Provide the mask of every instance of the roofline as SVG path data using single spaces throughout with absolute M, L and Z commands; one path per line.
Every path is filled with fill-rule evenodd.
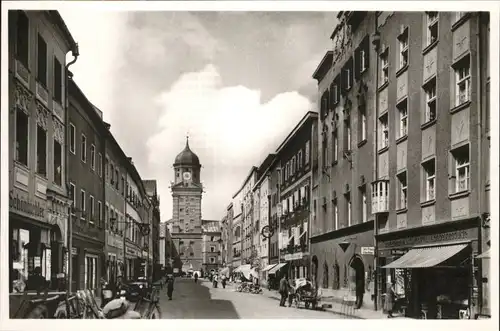
M 68 88 L 68 100 L 70 103 L 69 98 L 71 97 L 75 98 L 75 100 L 80 102 L 82 101 L 86 104 L 81 104 L 84 112 L 88 114 L 91 118 L 94 117 L 96 118 L 92 122 L 101 129 L 104 136 L 108 130 L 103 121 L 99 116 L 95 110 L 93 105 L 83 92 L 74 79 L 69 79 Z M 74 88 L 76 93 L 71 93 L 71 88 Z
M 333 51 L 329 50 L 328 50 L 323 57 L 313 74 L 312 77 L 313 78 L 319 81 L 324 77 L 324 74 L 320 76 L 320 72 L 326 71 L 330 69 L 333 64 Z M 325 65 L 329 67 L 325 71 Z M 330 59 L 330 60 L 327 59 L 331 58 Z
M 234 199 L 241 191 L 244 187 L 245 185 L 248 181 L 253 173 L 254 172 L 258 169 L 256 166 L 252 166 L 252 167 L 249 173 L 244 180 L 242 185 L 238 191 L 234 194 L 232 198 Z
M 50 16 L 48 17 L 53 18 L 55 24 L 61 31 L 66 41 L 70 46 L 71 51 L 76 54 L 78 53 L 78 47 L 76 42 L 70 32 L 67 26 L 59 12 L 60 11 L 54 10 L 49 10 L 45 12 Z
M 282 150 L 305 124 L 309 119 L 317 119 L 318 117 L 318 113 L 313 111 L 308 111 L 300 121 L 279 146 L 277 149 L 275 154 L 278 156 L 278 155 Z

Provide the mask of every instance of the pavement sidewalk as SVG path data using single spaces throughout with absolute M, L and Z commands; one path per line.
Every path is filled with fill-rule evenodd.
M 321 301 L 321 305 L 328 305 L 322 310 L 338 315 L 344 316 L 345 318 L 356 319 L 387 319 L 387 315 L 380 311 L 376 311 L 366 308 L 354 309 L 354 312 L 350 314 L 346 314 L 343 310 L 342 304 L 340 300 L 333 297 L 323 297 Z M 263 288 L 263 294 L 271 299 L 280 300 L 280 295 L 275 291 L 270 291 L 267 289 Z M 409 319 L 406 317 L 394 317 L 400 319 Z

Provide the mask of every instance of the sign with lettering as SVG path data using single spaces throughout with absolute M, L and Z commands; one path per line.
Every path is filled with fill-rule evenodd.
M 407 251 L 408 250 L 396 249 L 392 249 L 391 251 L 390 249 L 391 255 L 395 256 L 399 256 L 404 255 Z
M 40 218 L 44 218 L 45 209 L 41 206 L 39 202 L 33 201 L 28 200 L 30 199 L 25 199 L 16 194 L 15 196 L 13 191 L 10 191 L 9 198 L 9 207 L 14 210 L 22 212 Z
M 285 257 L 285 261 L 298 260 L 299 260 L 308 255 L 308 253 L 302 252 L 299 252 L 291 254 L 286 254 Z
M 138 250 L 128 247 L 126 247 L 126 253 L 132 255 L 137 256 L 141 256 L 140 252 Z
M 477 229 L 471 228 L 472 229 L 450 231 L 450 232 L 439 233 L 409 237 L 402 238 L 393 240 L 383 241 L 379 241 L 379 248 L 382 249 L 387 248 L 410 247 L 425 244 L 442 243 L 472 239 L 477 239 Z
M 375 253 L 375 248 L 372 246 L 368 247 L 361 247 L 361 255 L 374 255 Z
M 123 244 L 124 246 L 123 240 L 122 238 L 109 232 L 107 234 L 107 242 L 108 246 L 119 248 L 123 249 Z

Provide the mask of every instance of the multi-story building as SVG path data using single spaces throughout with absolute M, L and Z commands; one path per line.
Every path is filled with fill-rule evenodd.
M 150 241 L 149 245 L 150 249 L 149 249 L 151 257 L 153 269 L 153 279 L 157 279 L 161 273 L 162 266 L 160 262 L 160 256 L 159 252 L 160 248 L 159 244 L 160 242 L 160 198 L 157 192 L 157 180 L 142 180 L 145 188 L 146 194 L 151 204 L 150 217 L 151 223 L 152 221 L 151 228 Z
M 312 280 L 329 295 L 342 297 L 347 289 L 357 296 L 357 307 L 373 305 L 369 289 L 373 289 L 374 251 L 374 218 L 370 214 L 370 184 L 374 176 L 374 154 L 373 145 L 375 139 L 373 135 L 375 115 L 371 110 L 375 101 L 375 71 L 376 53 L 371 51 L 371 35 L 374 31 L 375 15 L 367 12 L 340 12 L 338 16 L 339 22 L 332 33 L 333 49 L 327 52 L 312 77 L 318 81 L 320 111 L 318 129 L 316 133 L 317 141 L 318 164 L 313 173 L 313 193 L 315 197 L 312 203 L 313 221 L 311 229 Z
M 69 138 L 68 178 L 69 184 L 69 192 L 74 204 L 71 214 L 72 222 L 72 285 L 74 289 L 90 289 L 94 290 L 98 288 L 102 269 L 106 260 L 104 255 L 105 233 L 104 205 L 105 201 L 105 184 L 103 176 L 103 167 L 104 141 L 107 130 L 102 119 L 102 113 L 91 104 L 73 80 L 69 80 L 68 134 Z
M 51 283 L 51 287 L 57 287 L 57 279 L 67 273 L 66 258 L 63 247 L 68 248 L 68 222 L 70 202 L 67 190 L 67 111 L 67 73 L 66 54 L 71 50 L 76 62 L 78 47 L 61 17 L 57 11 L 33 11 L 11 10 L 9 14 L 9 115 L 9 234 L 10 249 L 9 270 L 10 279 L 9 284 L 11 291 L 15 282 L 25 281 L 35 267 L 41 267 L 42 275 Z
M 239 193 L 233 196 L 233 200 L 231 210 L 233 215 L 232 222 L 232 271 L 239 267 L 239 266 L 243 264 L 242 259 L 242 252 L 243 244 L 242 246 L 243 238 L 243 228 L 242 215 L 241 194 Z
M 276 151 L 276 156 L 281 167 L 279 190 L 279 196 L 282 208 L 279 231 L 280 241 L 280 263 L 286 263 L 286 269 L 291 279 L 308 277 L 310 264 L 309 251 L 310 202 L 312 177 L 312 159 L 311 146 L 317 139 L 312 136 L 313 128 L 317 125 L 318 113 L 309 111 L 286 138 Z M 270 271 L 280 268 L 280 264 Z
M 382 295 L 391 283 L 395 284 L 397 293 L 405 298 L 408 316 L 431 318 L 457 318 L 481 311 L 489 312 L 487 285 L 481 283 L 488 263 L 476 258 L 488 246 L 483 243 L 489 212 L 489 124 L 488 85 L 489 71 L 488 42 L 489 19 L 486 13 L 414 12 L 340 12 L 340 22 L 333 33 L 334 49 L 326 55 L 314 75 L 318 81 L 321 101 L 319 159 L 319 168 L 330 167 L 319 172 L 319 200 L 327 207 L 317 206 L 315 229 L 321 229 L 312 236 L 313 265 L 318 283 L 330 288 L 328 278 L 333 275 L 333 285 L 348 288 L 357 294 L 359 306 L 367 290 L 364 284 L 371 284 L 378 308 L 383 305 Z M 322 253 L 321 245 L 330 245 L 326 240 L 332 240 L 341 248 L 334 254 Z M 343 145 L 342 159 L 330 166 L 329 152 L 337 156 L 339 140 Z M 371 179 L 371 195 L 361 185 Z M 371 276 L 370 268 L 372 260 L 376 271 L 376 282 Z M 369 239 L 372 227 L 373 223 L 375 242 Z M 329 204 L 327 191 L 336 199 Z M 324 129 L 328 123 L 337 130 Z M 345 269 L 335 263 L 339 258 Z M 359 187 L 357 194 L 352 194 L 354 187 Z M 332 143 L 324 143 L 331 135 Z
M 151 272 L 149 268 L 151 265 L 150 243 L 151 225 L 151 203 L 147 195 L 142 181 L 133 163 L 132 158 L 129 157 L 126 163 L 121 165 L 125 173 L 121 177 L 123 180 L 121 185 L 126 185 L 123 189 L 126 195 L 125 212 L 126 219 L 125 230 L 125 277 L 129 279 L 141 276 L 148 277 Z M 115 167 L 116 178 L 120 178 L 120 174 Z M 118 190 L 123 186 L 117 185 Z
M 107 133 L 105 139 L 104 167 L 105 189 L 105 207 L 106 237 L 105 254 L 107 259 L 106 266 L 106 273 L 108 282 L 114 282 L 117 276 L 122 276 L 125 274 L 124 239 L 126 224 L 126 209 L 125 204 L 126 194 L 125 173 L 120 177 L 120 167 L 127 162 L 127 157 L 114 137 L 110 130 L 111 124 L 104 123 L 107 129 Z M 100 153 L 97 158 L 103 158 Z
M 233 228 L 234 222 L 234 214 L 233 203 L 231 202 L 226 209 L 227 213 L 226 212 L 227 228 L 227 236 L 225 242 L 227 251 L 226 262 L 226 266 L 229 267 L 229 268 L 231 272 L 233 268 L 234 248 L 233 243 L 235 239 L 234 234 L 234 226 Z
M 270 207 L 270 224 L 271 236 L 269 239 L 269 253 L 268 251 L 269 259 L 268 257 L 269 262 L 268 267 L 264 268 L 263 270 L 270 274 L 272 268 L 276 267 L 280 263 L 279 240 L 279 225 L 278 220 L 281 215 L 281 211 L 279 207 L 280 200 L 279 197 L 279 188 L 280 174 L 279 161 L 276 157 L 271 165 L 270 164 L 269 174 L 271 202 Z
M 222 266 L 222 242 L 220 225 L 220 221 L 208 220 L 203 220 L 202 223 L 203 234 L 202 238 L 202 269 L 205 274 L 215 271 L 219 270 Z
M 475 257 L 482 252 L 481 237 L 485 216 L 489 211 L 488 195 L 489 183 L 489 116 L 486 102 L 489 60 L 484 44 L 490 41 L 486 33 L 488 24 L 488 13 L 446 12 L 425 12 L 415 13 L 384 12 L 376 14 L 375 44 L 377 55 L 377 101 L 374 111 L 377 116 L 377 177 L 372 189 L 372 212 L 376 213 L 379 275 L 379 296 L 385 292 L 388 283 L 395 279 L 397 291 L 406 297 L 408 302 L 408 314 L 430 318 L 458 318 L 461 309 L 467 317 L 482 309 L 484 294 L 482 290 L 481 262 Z M 462 303 L 456 307 L 449 300 Z
M 203 191 L 203 187 L 200 176 L 201 165 L 198 156 L 192 152 L 189 146 L 188 140 L 186 140 L 186 145 L 183 151 L 177 156 L 174 163 L 174 180 L 171 185 L 173 201 L 173 217 L 171 221 L 172 229 L 171 235 L 179 256 L 175 263 L 174 268 L 185 272 L 202 270 L 202 227 L 201 202 Z
M 167 222 L 161 222 L 160 225 L 160 262 L 163 266 L 163 270 L 170 274 L 174 273 L 173 272 L 174 259 L 178 259 L 178 253 L 175 248 L 176 247 L 170 233 Z
M 270 186 L 269 173 L 271 164 L 275 161 L 275 154 L 269 154 L 259 167 L 257 171 L 257 181 L 253 188 L 254 196 L 254 214 L 255 232 L 254 245 L 257 251 L 257 255 L 259 259 L 259 277 L 261 281 L 265 281 L 267 278 L 267 273 L 269 262 L 269 245 L 270 239 L 262 235 L 262 232 L 265 227 L 269 226 L 270 206 L 271 190 Z
M 226 209 L 226 213 L 222 219 L 221 224 L 220 231 L 221 229 L 221 241 L 222 239 L 221 248 L 221 264 L 225 269 L 226 267 L 229 269 L 228 265 L 229 257 L 229 251 L 231 251 L 227 248 L 232 246 L 232 245 L 229 239 L 229 233 L 230 229 L 228 225 L 228 218 L 227 211 Z
M 254 243 L 254 237 L 255 229 L 253 207 L 254 207 L 253 198 L 254 198 L 252 189 L 256 181 L 257 173 L 257 167 L 253 166 L 244 181 L 240 189 L 237 194 L 241 195 L 242 213 L 242 223 L 243 227 L 242 240 L 242 264 L 247 264 L 251 265 L 257 257 L 257 252 Z

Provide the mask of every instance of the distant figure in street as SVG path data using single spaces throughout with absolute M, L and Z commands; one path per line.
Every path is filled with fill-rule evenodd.
M 174 287 L 174 278 L 171 276 L 170 276 L 167 281 L 167 294 L 169 298 L 169 300 L 172 300 L 172 298 Z
M 218 282 L 218 276 L 216 273 L 213 277 L 213 287 L 216 288 L 217 288 Z
M 194 276 L 195 283 L 197 283 L 198 279 L 198 273 L 195 273 Z
M 388 315 L 387 317 L 390 318 L 394 318 L 393 313 L 394 305 L 396 297 L 395 286 L 395 281 L 393 280 L 386 294 L 385 304 Z
M 221 277 L 221 283 L 224 289 L 225 289 L 226 285 L 226 276 L 223 274 Z
M 286 274 L 285 274 L 280 281 L 279 288 L 279 292 L 281 296 L 280 305 L 281 307 L 285 307 L 285 305 L 288 293 L 288 286 L 289 288 L 288 282 L 288 278 Z

